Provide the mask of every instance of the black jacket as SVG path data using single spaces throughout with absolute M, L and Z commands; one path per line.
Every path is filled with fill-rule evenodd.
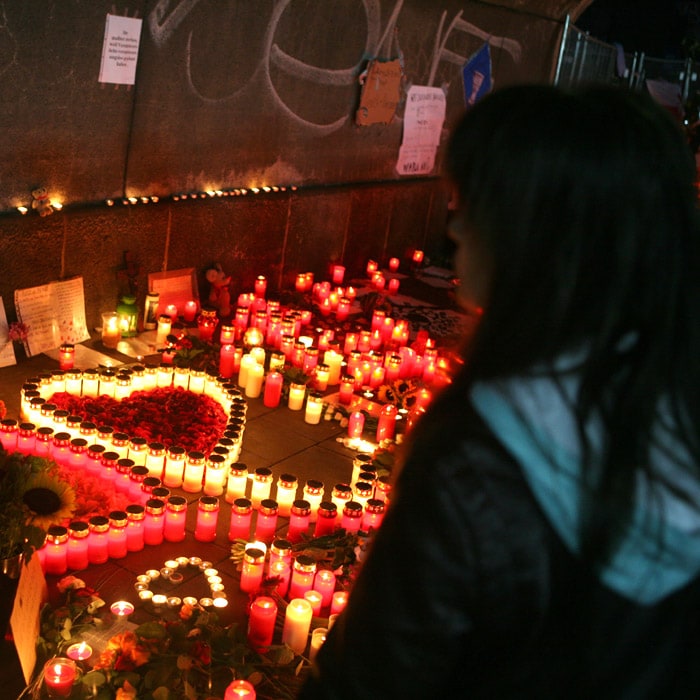
M 395 494 L 350 597 L 346 612 L 339 618 L 318 655 L 316 669 L 299 696 L 301 700 L 387 698 L 406 700 L 413 698 L 611 698 L 700 698 L 700 582 L 696 580 L 655 606 L 639 606 L 603 586 L 588 565 L 572 556 L 564 547 L 534 499 L 520 469 L 473 410 L 453 396 L 424 418 L 411 454 L 398 479 Z

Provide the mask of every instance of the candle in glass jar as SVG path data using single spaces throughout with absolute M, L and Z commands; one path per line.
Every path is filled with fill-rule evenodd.
M 48 574 L 59 575 L 66 573 L 67 569 L 67 554 L 69 535 L 66 527 L 55 525 L 51 525 L 48 530 L 45 543 L 43 547 L 43 552 L 44 572 Z
M 108 550 L 108 557 L 111 559 L 120 559 L 127 556 L 127 534 L 126 529 L 128 521 L 126 512 L 114 510 L 109 513 Z
M 62 370 L 68 370 L 73 368 L 75 356 L 75 346 L 72 344 L 64 344 L 59 347 L 59 368 Z
M 311 507 L 308 501 L 302 499 L 298 499 L 293 502 L 290 511 L 289 522 L 287 534 L 287 538 L 291 543 L 299 542 L 302 538 L 302 534 L 307 532 L 310 525 L 310 519 Z
M 267 286 L 267 280 L 265 276 L 259 275 L 256 279 L 254 283 L 254 288 L 255 296 L 260 298 L 264 297 L 266 292 Z
M 213 542 L 216 538 L 216 533 L 219 509 L 219 502 L 217 498 L 212 496 L 204 496 L 199 499 L 196 524 L 194 534 L 196 540 L 202 542 Z
M 354 394 L 356 379 L 352 374 L 346 374 L 341 377 L 338 398 L 341 404 L 348 405 L 352 402 L 352 398 Z
M 243 556 L 240 583 L 240 590 L 244 592 L 251 593 L 259 589 L 264 573 L 265 551 L 252 547 L 246 549 Z
M 302 598 L 295 598 L 290 601 L 287 607 L 282 636 L 282 642 L 288 645 L 294 653 L 299 655 L 303 653 L 306 647 L 310 627 L 313 614 L 311 606 L 309 602 Z
M 194 321 L 197 313 L 197 302 L 193 300 L 189 300 L 185 302 L 183 310 L 183 317 L 184 321 L 189 323 Z
M 185 538 L 185 533 L 187 509 L 187 499 L 181 496 L 174 495 L 169 497 L 166 506 L 163 535 L 165 541 L 172 542 L 182 542 Z
M 101 564 L 107 562 L 109 557 L 108 552 L 108 542 L 109 520 L 106 516 L 94 516 L 89 519 L 88 556 L 90 564 Z
M 247 488 L 248 478 L 248 470 L 246 465 L 241 463 L 231 464 L 227 483 L 225 499 L 228 503 L 233 503 L 236 498 L 245 497 Z
M 323 597 L 318 591 L 312 589 L 307 591 L 303 594 L 303 598 L 311 604 L 312 608 L 312 612 L 313 616 L 320 616 L 321 613 Z
M 390 440 L 394 438 L 396 426 L 396 422 L 398 411 L 396 407 L 392 404 L 388 404 L 383 406 L 379 414 L 376 433 L 376 440 L 378 443 L 384 440 Z
M 54 657 L 45 663 L 43 671 L 44 682 L 49 698 L 66 698 L 70 696 L 77 676 L 77 667 L 74 660 L 64 657 Z
M 203 493 L 208 496 L 221 496 L 224 492 L 227 473 L 226 458 L 221 454 L 214 452 L 207 457 L 204 480 Z
M 274 599 L 266 596 L 259 596 L 251 603 L 250 608 L 247 637 L 249 642 L 255 651 L 259 653 L 265 653 L 269 648 L 272 642 L 278 609 Z
M 187 455 L 185 466 L 183 483 L 182 487 L 184 491 L 192 493 L 201 492 L 203 483 L 205 467 L 205 457 L 204 453 L 197 451 L 190 451 Z
M 278 506 L 278 514 L 283 517 L 289 517 L 291 507 L 295 499 L 298 486 L 298 481 L 296 476 L 291 474 L 284 473 L 279 476 L 277 483 L 276 498 Z
M 255 531 L 255 539 L 268 543 L 272 541 L 274 537 L 277 525 L 278 515 L 278 505 L 276 501 L 272 499 L 261 500 L 257 515 Z
M 116 348 L 121 338 L 121 333 L 118 314 L 115 312 L 106 312 L 102 314 L 102 328 L 101 335 L 102 343 L 107 347 L 112 348 Z
M 165 510 L 165 502 L 159 499 L 152 498 L 147 500 L 145 504 L 145 514 L 143 534 L 145 544 L 150 545 L 158 545 L 162 543 L 164 538 Z
M 261 501 L 270 497 L 270 493 L 273 479 L 272 471 L 268 468 L 264 467 L 260 467 L 255 470 L 253 477 L 251 488 L 251 495 L 250 499 L 252 503 L 253 508 L 256 509 L 260 506 Z
M 256 694 L 255 687 L 248 681 L 242 679 L 238 679 L 233 681 L 227 688 L 225 692 L 224 700 L 256 700 Z
M 185 466 L 185 449 L 181 446 L 174 445 L 168 448 L 165 458 L 165 465 L 164 469 L 163 482 L 166 487 L 173 488 L 178 488 L 182 485 Z

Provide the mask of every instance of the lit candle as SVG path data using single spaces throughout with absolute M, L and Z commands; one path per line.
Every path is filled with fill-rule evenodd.
M 44 681 L 49 698 L 65 698 L 70 696 L 77 674 L 77 668 L 75 662 L 71 659 L 63 657 L 55 657 L 46 662 L 44 669 Z
M 316 368 L 314 374 L 314 384 L 316 388 L 319 392 L 325 392 L 327 388 L 330 374 L 328 365 L 323 364 L 319 364 Z
M 170 316 L 162 313 L 158 318 L 158 320 L 155 344 L 157 348 L 165 345 L 167 341 L 167 336 L 170 335 L 172 327 L 172 320 Z
M 232 503 L 238 498 L 245 497 L 247 488 L 248 478 L 248 471 L 246 464 L 235 463 L 231 465 L 227 482 L 225 499 L 228 503 Z
M 311 604 L 306 600 L 302 598 L 295 598 L 290 601 L 287 607 L 282 636 L 282 642 L 288 645 L 293 652 L 298 655 L 302 654 L 306 648 L 308 635 L 313 614 Z
M 264 406 L 272 408 L 277 407 L 280 403 L 283 384 L 283 376 L 280 372 L 274 371 L 270 371 L 265 379 L 265 386 L 263 398 L 263 402 Z
M 330 349 L 326 351 L 325 350 L 323 363 L 329 367 L 328 386 L 334 386 L 339 384 L 342 368 L 343 358 L 342 354 L 333 349 Z
M 245 396 L 249 398 L 258 398 L 262 390 L 264 375 L 264 367 L 256 361 L 249 366 L 247 380 L 245 386 Z M 252 354 L 251 357 L 255 357 Z
M 303 406 L 305 396 L 306 388 L 304 384 L 291 383 L 289 389 L 289 393 L 288 406 L 290 410 L 301 410 Z
M 272 598 L 265 596 L 260 596 L 251 603 L 250 610 L 247 637 L 249 642 L 255 651 L 259 653 L 265 653 L 269 648 L 272 642 L 278 609 L 276 603 Z
M 279 579 L 276 590 L 279 595 L 284 598 L 287 594 L 289 586 L 291 574 L 291 567 L 286 561 L 278 560 L 270 564 L 268 573 L 269 577 Z
M 377 262 L 373 260 L 369 260 L 367 263 L 366 270 L 367 276 L 371 279 L 373 274 L 378 270 L 378 264 Z
M 103 322 L 101 335 L 102 343 L 107 347 L 112 348 L 116 348 L 121 337 L 118 313 L 114 312 L 107 312 L 102 314 L 102 320 Z
M 321 396 L 311 393 L 308 397 L 305 412 L 305 423 L 315 425 L 320 422 L 323 410 L 323 400 Z
M 92 654 L 92 647 L 84 641 L 72 644 L 68 648 L 66 652 L 68 657 L 76 661 L 83 661 L 89 659 Z
M 176 305 L 171 303 L 165 306 L 164 314 L 170 317 L 172 322 L 177 321 L 178 317 L 178 309 Z
M 339 392 L 339 402 L 345 405 L 349 405 L 351 403 L 355 387 L 355 377 L 349 374 L 346 374 L 341 377 Z
M 268 543 L 272 541 L 274 537 L 277 525 L 278 515 L 278 505 L 276 501 L 272 499 L 262 499 L 258 511 L 254 536 L 256 540 Z
M 197 302 L 193 300 L 189 300 L 184 303 L 183 317 L 184 321 L 189 323 L 194 321 L 197 311 Z
M 307 291 L 306 282 L 306 273 L 297 273 L 295 281 L 295 288 L 297 292 L 302 292 Z
M 328 629 L 319 627 L 314 629 L 311 634 L 311 637 L 309 651 L 309 661 L 314 662 L 317 654 L 327 637 Z
M 252 512 L 252 504 L 249 499 L 243 497 L 235 499 L 232 505 L 228 537 L 231 542 L 237 539 L 248 540 L 250 535 Z
M 270 497 L 270 493 L 273 479 L 272 471 L 266 467 L 260 467 L 255 469 L 251 486 L 251 494 L 250 499 L 255 510 L 260 506 L 261 501 Z
M 247 548 L 244 553 L 241 572 L 240 585 L 240 590 L 243 592 L 251 593 L 259 589 L 264 573 L 265 551 L 255 548 Z
M 378 443 L 386 439 L 390 440 L 394 438 L 398 409 L 392 404 L 386 404 L 380 411 L 376 433 L 376 439 Z
M 203 483 L 205 466 L 205 457 L 204 453 L 197 451 L 191 451 L 187 454 L 183 482 L 182 490 L 192 493 L 196 493 L 201 491 Z
M 219 362 L 219 374 L 221 377 L 228 378 L 232 376 L 234 372 L 235 362 L 235 347 L 230 344 L 225 344 L 221 346 Z
M 302 598 L 306 592 L 312 590 L 313 583 L 317 566 L 315 559 L 309 555 L 301 554 L 296 557 L 293 563 L 289 593 L 289 598 Z
M 347 591 L 337 591 L 333 594 L 331 604 L 331 614 L 337 614 L 341 613 L 344 609 L 347 603 L 348 595 Z
M 320 592 L 312 589 L 304 593 L 303 598 L 311 604 L 312 608 L 312 612 L 313 616 L 320 616 L 321 612 L 323 597 Z
M 388 266 L 390 271 L 395 272 L 399 269 L 400 262 L 398 258 L 394 257 L 391 257 L 388 262 Z
M 331 279 L 334 284 L 339 285 L 343 283 L 344 276 L 345 272 L 345 266 L 338 264 L 336 264 L 331 266 Z
M 360 411 L 352 411 L 348 420 L 348 436 L 351 438 L 360 438 L 363 432 L 365 420 L 364 414 Z
M 71 344 L 62 344 L 59 349 L 59 368 L 62 370 L 68 370 L 73 368 L 75 356 L 75 347 Z
M 321 569 L 316 572 L 314 580 L 313 589 L 319 593 L 322 599 L 321 606 L 328 609 L 331 605 L 333 593 L 335 592 L 336 581 L 336 577 L 333 571 L 326 569 Z
M 265 276 L 261 275 L 256 278 L 254 285 L 255 295 L 258 297 L 264 297 L 266 292 L 267 284 L 267 280 Z
M 236 679 L 227 688 L 225 692 L 224 700 L 255 700 L 256 694 L 254 686 L 248 681 L 241 679 Z
M 399 291 L 400 282 L 398 278 L 391 278 L 388 282 L 388 290 L 390 294 L 395 294 Z
M 126 618 L 134 612 L 134 605 L 127 601 L 115 601 L 110 607 L 110 611 L 115 615 L 122 618 Z
M 291 474 L 284 473 L 279 476 L 277 483 L 276 498 L 278 506 L 278 514 L 283 517 L 289 517 L 291 507 L 295 499 L 298 486 L 298 481 L 296 476 Z
M 212 496 L 202 496 L 199 500 L 196 524 L 194 534 L 195 540 L 202 542 L 213 542 L 216 538 L 216 531 L 218 519 L 219 507 L 219 502 L 217 498 Z

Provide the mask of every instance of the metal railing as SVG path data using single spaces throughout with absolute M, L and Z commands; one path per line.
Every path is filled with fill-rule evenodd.
M 665 81 L 679 86 L 683 103 L 698 89 L 698 76 L 700 66 L 690 59 L 682 60 L 674 60 L 649 57 L 642 53 L 624 53 L 622 47 L 600 41 L 571 24 L 568 15 L 564 25 L 554 79 L 554 84 L 570 86 L 585 82 L 599 82 L 609 84 L 625 84 L 632 89 L 643 90 L 647 80 Z

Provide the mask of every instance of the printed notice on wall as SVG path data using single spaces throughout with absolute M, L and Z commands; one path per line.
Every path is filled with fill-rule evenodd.
M 445 118 L 446 106 L 445 94 L 441 88 L 421 86 L 412 86 L 407 92 L 404 120 L 403 138 L 396 167 L 397 172 L 401 175 L 426 175 L 432 172 Z
M 132 18 L 108 14 L 106 20 L 102 55 L 99 76 L 99 82 L 105 83 L 129 85 L 134 85 L 138 57 L 142 22 L 141 18 Z
M 28 327 L 28 336 L 24 347 L 30 357 L 56 348 L 65 343 L 76 344 L 91 338 L 87 328 L 85 311 L 83 277 L 76 277 L 67 280 L 54 282 L 44 285 L 15 291 L 14 298 L 18 319 Z

